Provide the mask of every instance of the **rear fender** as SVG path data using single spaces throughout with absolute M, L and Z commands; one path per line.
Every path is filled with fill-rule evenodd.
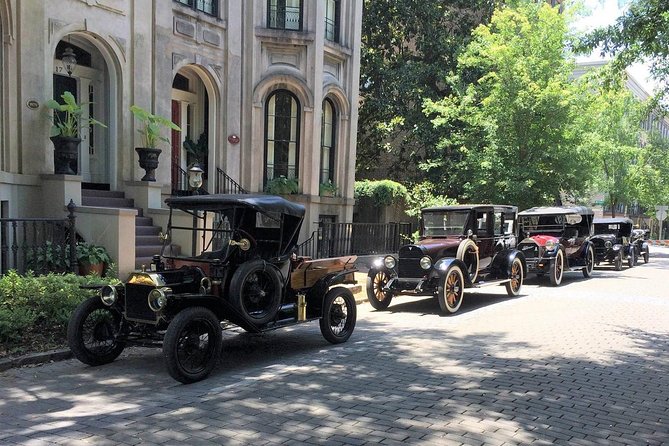
M 499 279 L 506 279 L 510 278 L 513 261 L 518 258 L 522 261 L 524 277 L 527 275 L 527 266 L 526 259 L 523 253 L 514 249 L 506 249 L 497 253 L 493 259 L 491 267 L 491 272 L 494 278 Z
M 443 258 L 439 260 L 434 264 L 433 272 L 430 275 L 430 277 L 443 277 L 449 269 L 453 266 L 457 266 L 461 269 L 465 283 L 465 287 L 472 287 L 473 285 L 471 279 L 467 273 L 467 268 L 465 264 L 460 260 L 456 258 Z
M 312 303 L 319 302 L 321 309 L 324 302 L 325 296 L 330 288 L 336 285 L 343 283 L 348 275 L 352 274 L 358 271 L 357 267 L 329 274 L 319 279 L 306 293 L 307 302 Z

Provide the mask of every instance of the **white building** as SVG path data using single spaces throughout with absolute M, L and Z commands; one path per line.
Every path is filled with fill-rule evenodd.
M 187 136 L 194 141 L 206 134 L 206 189 L 210 192 L 222 191 L 231 180 L 250 192 L 261 192 L 269 180 L 282 175 L 298 180 L 299 193 L 289 198 L 307 205 L 307 213 L 301 239 L 307 239 L 318 220 L 347 222 L 352 220 L 362 2 L 357 0 L 0 0 L 0 28 L 3 40 L 0 56 L 0 204 L 3 217 L 65 216 L 64 206 L 72 199 L 77 206 L 77 228 L 87 240 L 106 246 L 124 274 L 149 254 L 136 251 L 135 226 L 137 213 L 153 219 L 152 224 L 164 228 L 167 219 L 162 200 L 174 192 L 186 188 L 183 175 L 192 159 L 181 145 Z M 83 128 L 75 175 L 54 174 L 54 159 L 46 101 L 63 93 L 70 90 L 84 105 L 84 112 L 108 126 Z M 140 145 L 139 124 L 128 110 L 134 104 L 179 123 L 183 132 L 163 133 L 172 142 L 163 144 L 155 183 L 138 181 L 144 174 L 133 148 Z M 88 191 L 108 188 L 134 200 L 134 209 L 110 206 Z M 61 60 L 70 48 L 78 61 L 70 76 Z M 320 196 L 319 184 L 333 182 L 337 188 L 337 197 Z

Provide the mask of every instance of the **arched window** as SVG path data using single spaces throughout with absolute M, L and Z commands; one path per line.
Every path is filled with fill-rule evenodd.
M 298 178 L 299 172 L 299 143 L 300 121 L 300 105 L 297 99 L 291 92 L 284 90 L 277 90 L 270 95 L 267 101 L 265 115 L 265 181 L 283 176 L 287 178 Z
M 326 99 L 323 102 L 322 117 L 321 142 L 320 183 L 327 183 L 334 180 L 335 143 L 336 119 L 336 113 L 335 108 L 331 100 Z

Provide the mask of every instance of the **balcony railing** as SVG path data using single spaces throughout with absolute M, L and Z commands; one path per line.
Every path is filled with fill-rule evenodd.
M 268 21 L 268 27 L 274 29 L 280 29 L 300 31 L 302 30 L 301 15 L 301 7 L 293 7 L 287 6 L 283 7 L 275 6 L 270 6 Z
M 290 179 L 294 179 L 297 178 L 297 167 L 293 164 L 288 164 L 282 163 L 280 164 L 267 164 L 265 171 L 265 180 L 271 180 L 278 177 L 283 176 Z
M 330 41 L 334 42 L 338 42 L 338 33 L 337 24 L 335 20 L 330 18 L 325 17 L 325 38 Z

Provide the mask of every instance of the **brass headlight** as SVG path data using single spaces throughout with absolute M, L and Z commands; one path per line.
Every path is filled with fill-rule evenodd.
M 550 251 L 554 249 L 556 245 L 554 241 L 550 240 L 547 240 L 545 244 L 545 249 L 548 251 Z
M 172 289 L 165 287 L 167 288 L 158 288 L 151 290 L 148 296 L 148 304 L 152 311 L 157 312 L 161 311 L 165 307 L 167 303 L 168 298 L 172 293 Z
M 392 256 L 386 256 L 384 259 L 384 264 L 386 268 L 391 269 L 395 268 L 396 264 L 396 259 Z
M 110 285 L 104 285 L 100 290 L 100 296 L 101 300 L 105 305 L 110 306 L 114 304 L 118 298 L 118 294 L 116 288 Z
M 432 262 L 430 257 L 429 256 L 425 256 L 420 259 L 420 265 L 422 269 L 427 270 L 431 268 L 432 266 Z

